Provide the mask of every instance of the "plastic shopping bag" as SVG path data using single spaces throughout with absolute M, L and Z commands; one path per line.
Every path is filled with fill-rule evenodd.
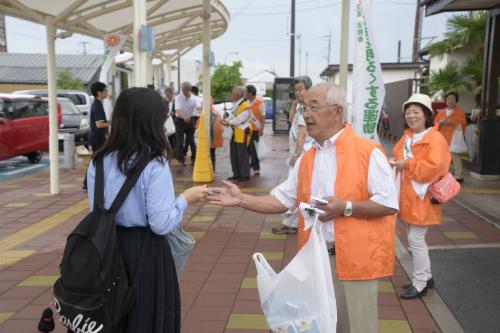
M 165 132 L 166 136 L 168 137 L 176 133 L 174 122 L 172 116 L 168 116 L 168 117 L 164 124 Z
M 259 160 L 263 160 L 267 157 L 268 153 L 268 149 L 263 138 L 262 136 L 257 143 L 255 141 L 257 153 L 257 156 Z
M 276 273 L 261 253 L 255 253 L 253 257 L 257 270 L 257 284 L 262 308 L 272 332 L 279 333 L 297 333 L 301 332 L 308 333 L 336 333 L 337 311 L 328 253 L 323 236 L 320 230 L 316 215 L 309 240 L 293 259 L 280 273 Z
M 459 125 L 454 131 L 450 145 L 450 149 L 452 153 L 456 153 L 457 154 L 465 152 L 468 150 L 465 141 L 462 129 L 460 125 Z
M 195 241 L 193 237 L 183 229 L 183 228 L 180 222 L 174 229 L 169 232 L 166 236 L 170 246 L 176 269 L 177 277 L 179 279 L 181 273 L 187 261 L 189 255 L 193 249 L 195 245 Z

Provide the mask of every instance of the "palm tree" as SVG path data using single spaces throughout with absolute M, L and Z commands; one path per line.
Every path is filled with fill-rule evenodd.
M 455 63 L 450 62 L 446 67 L 436 72 L 431 72 L 431 76 L 424 85 L 432 93 L 440 92 L 445 93 L 451 90 L 455 90 L 459 92 L 470 91 L 475 95 L 476 102 L 479 106 L 482 91 L 483 57 L 487 18 L 487 12 L 483 11 L 477 11 L 464 14 L 454 15 L 447 20 L 447 30 L 444 34 L 444 40 L 428 45 L 427 50 L 431 55 L 440 57 L 446 54 L 452 54 L 459 50 L 467 49 L 471 54 L 462 67 Z M 453 80 L 448 82 L 445 80 Z

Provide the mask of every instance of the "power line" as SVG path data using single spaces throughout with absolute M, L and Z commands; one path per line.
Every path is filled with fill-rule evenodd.
M 238 15 L 245 16 L 260 16 L 269 15 L 286 14 L 290 14 L 290 11 L 282 11 L 278 12 L 267 12 L 253 13 L 255 12 L 249 13 L 242 13 Z M 326 8 L 335 6 L 340 5 L 340 1 L 332 4 L 307 8 L 298 10 L 295 11 L 297 12 L 303 12 Z
M 291 6 L 288 4 L 279 4 L 281 5 L 265 6 L 255 6 L 251 8 L 255 9 L 259 9 L 276 8 L 284 8 L 284 7 L 288 8 Z M 318 1 L 318 0 L 304 0 L 302 1 L 297 1 L 297 3 L 295 4 L 310 3 L 314 2 Z M 246 9 L 248 7 L 232 7 L 234 8 L 230 8 L 230 10 Z M 319 0 L 320 1 L 325 1 L 323 0 Z

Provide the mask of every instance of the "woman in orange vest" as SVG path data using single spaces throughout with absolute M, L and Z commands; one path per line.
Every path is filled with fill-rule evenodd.
M 447 108 L 440 111 L 437 115 L 434 122 L 436 127 L 443 135 L 450 146 L 450 144 L 454 133 L 458 126 L 461 126 L 462 132 L 464 134 L 467 123 L 464 111 L 457 107 L 456 104 L 459 100 L 459 95 L 455 92 L 448 92 L 445 97 Z M 462 163 L 460 155 L 455 153 L 451 153 L 454 175 L 457 181 L 463 182 Z
M 430 199 L 427 195 L 427 190 L 431 183 L 446 175 L 449 169 L 451 157 L 448 144 L 443 136 L 433 127 L 434 123 L 430 96 L 420 94 L 415 94 L 403 104 L 403 108 L 406 131 L 393 150 L 394 160 L 393 164 L 401 174 L 401 180 L 399 209 L 399 218 L 407 223 L 407 233 L 409 245 L 413 256 L 413 274 L 411 282 L 403 285 L 404 292 L 399 297 L 406 299 L 416 298 L 425 294 L 428 288 L 433 288 L 434 282 L 432 278 L 429 254 L 425 238 L 429 225 L 441 224 L 441 215 L 442 205 L 432 204 Z
M 210 138 L 211 140 L 210 153 L 213 170 L 215 171 L 216 160 L 216 156 L 215 152 L 216 148 L 219 148 L 223 146 L 223 131 L 224 131 L 222 123 L 222 119 L 219 113 L 214 109 L 213 104 L 214 101 L 212 96 L 210 96 L 211 107 L 210 122 Z M 204 114 L 202 114 L 196 123 L 196 128 L 199 128 L 200 121 L 204 121 Z

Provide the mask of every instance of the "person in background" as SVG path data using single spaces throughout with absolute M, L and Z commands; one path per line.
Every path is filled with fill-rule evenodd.
M 233 135 L 230 141 L 230 156 L 232 171 L 233 172 L 232 176 L 228 177 L 228 180 L 248 181 L 250 178 L 250 169 L 248 147 L 251 136 L 251 130 L 249 126 L 249 121 L 251 113 L 249 104 L 245 99 L 245 88 L 241 87 L 233 87 L 231 94 L 231 98 L 233 105 L 232 111 L 230 117 L 224 119 L 221 123 L 225 126 L 231 126 L 233 130 Z
M 195 124 L 192 118 L 196 118 L 196 114 L 199 103 L 198 97 L 194 97 L 191 93 L 192 85 L 188 82 L 183 82 L 181 85 L 181 93 L 175 97 L 176 129 L 176 147 L 175 152 L 177 160 L 183 165 L 185 165 L 185 158 L 187 151 L 184 146 L 185 139 L 187 144 L 190 147 L 192 164 L 194 164 L 196 151 L 196 147 L 194 139 Z
M 213 170 L 215 173 L 216 161 L 216 148 L 219 148 L 223 146 L 223 131 L 224 131 L 222 123 L 222 119 L 220 115 L 213 106 L 214 99 L 210 96 L 211 107 L 210 108 L 211 111 L 210 116 L 210 153 Z M 196 128 L 198 128 L 201 121 L 204 121 L 204 114 L 202 113 L 196 124 Z
M 398 171 L 402 173 L 401 178 L 399 207 L 400 206 L 399 218 L 407 223 L 407 236 L 413 259 L 413 273 L 411 282 L 403 285 L 404 292 L 399 297 L 406 299 L 416 298 L 426 293 L 427 289 L 435 287 L 432 277 L 429 253 L 425 238 L 429 226 L 441 223 L 442 204 L 432 204 L 427 192 L 428 188 L 432 183 L 448 173 L 451 158 L 448 144 L 443 136 L 433 127 L 434 123 L 431 99 L 427 95 L 415 94 L 403 104 L 403 111 L 406 130 L 403 136 L 393 149 L 394 165 Z
M 435 119 L 435 125 L 437 128 L 445 138 L 450 146 L 454 132 L 460 125 L 464 134 L 467 123 L 464 111 L 457 107 L 456 103 L 459 101 L 459 95 L 455 92 L 448 92 L 445 97 L 447 108 L 439 111 Z M 460 155 L 455 153 L 451 153 L 453 168 L 453 174 L 458 182 L 463 182 L 463 174 L 462 161 Z
M 88 195 L 90 207 L 93 207 L 96 168 L 95 161 L 102 158 L 104 167 L 104 207 L 109 208 L 126 178 L 137 167 L 145 162 L 149 162 L 116 215 L 117 234 L 126 272 L 133 275 L 142 260 L 142 269 L 137 278 L 136 289 L 136 303 L 132 310 L 123 321 L 121 330 L 116 332 L 169 333 L 179 333 L 181 312 L 179 287 L 174 263 L 169 243 L 165 236 L 181 222 L 183 214 L 188 205 L 200 201 L 208 192 L 206 186 L 191 187 L 175 198 L 173 182 L 168 160 L 173 154 L 166 138 L 163 125 L 166 119 L 165 105 L 160 95 L 148 88 L 131 88 L 123 91 L 117 100 L 112 119 L 113 124 L 109 138 L 101 149 L 97 151 L 88 169 L 89 188 Z M 147 234 L 151 236 L 146 255 L 141 257 L 143 245 Z
M 294 79 L 295 97 L 296 99 L 292 105 L 290 116 L 291 125 L 289 135 L 289 149 L 290 155 L 289 160 L 289 172 L 292 171 L 297 159 L 310 145 L 311 139 L 307 134 L 306 126 L 303 115 L 304 107 L 304 98 L 307 91 L 312 85 L 311 79 L 307 76 L 300 76 Z M 278 228 L 272 228 L 272 232 L 275 234 L 297 234 L 298 218 L 297 208 L 284 214 L 282 226 Z
M 265 118 L 265 105 L 262 99 L 256 97 L 256 88 L 252 85 L 248 85 L 246 88 L 246 98 L 250 106 L 251 110 L 250 124 L 251 134 L 250 143 L 248 148 L 250 157 L 250 166 L 256 176 L 260 174 L 260 162 L 257 153 L 256 145 L 259 141 L 259 137 L 263 134 Z
M 172 88 L 168 86 L 165 90 L 165 95 L 166 111 L 168 116 L 172 117 L 173 120 L 175 125 L 175 103 L 174 92 Z M 175 150 L 175 134 L 168 136 L 168 138 L 169 142 L 173 150 L 174 148 Z
M 103 106 L 103 102 L 108 96 L 108 92 L 106 84 L 98 81 L 92 84 L 90 88 L 92 94 L 94 98 L 94 101 L 91 107 L 90 114 L 90 131 L 88 137 L 88 143 L 94 154 L 102 147 L 106 139 L 106 135 L 110 124 L 107 120 L 105 111 Z M 83 182 L 82 188 L 87 191 L 87 176 L 85 175 Z
M 272 190 L 269 196 L 255 196 L 243 193 L 236 185 L 226 181 L 223 188 L 211 188 L 207 198 L 210 203 L 225 206 L 237 206 L 264 214 L 279 214 L 296 207 L 302 202 L 309 203 L 311 195 L 322 198 L 329 203 L 315 205 L 326 213 L 319 217 L 321 222 L 320 229 L 329 245 L 335 239 L 337 254 L 330 257 L 330 261 L 338 312 L 337 333 L 378 333 L 378 278 L 393 275 L 395 260 L 395 214 L 398 209 L 396 190 L 391 168 L 381 146 L 356 135 L 352 127 L 344 121 L 345 93 L 338 85 L 323 83 L 310 88 L 305 95 L 303 114 L 308 133 L 313 139 L 312 147 L 300 156 L 287 180 Z M 304 218 L 300 213 L 298 241 L 299 249 L 309 240 L 309 232 L 304 230 Z

